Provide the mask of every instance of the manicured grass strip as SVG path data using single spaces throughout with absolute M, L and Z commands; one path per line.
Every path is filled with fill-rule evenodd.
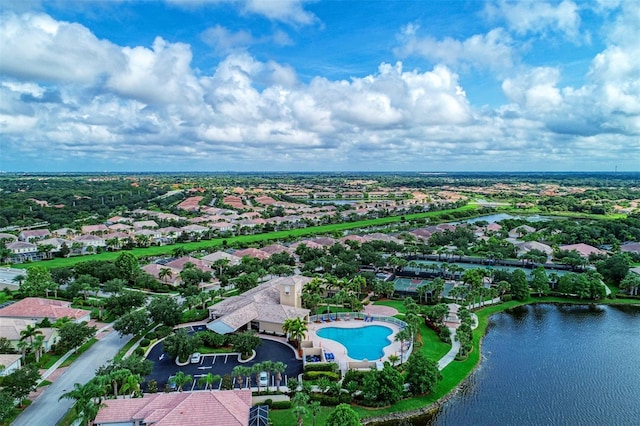
M 403 301 L 399 300 L 388 300 L 384 299 L 386 300 L 380 300 L 373 302 L 374 305 L 389 306 L 387 307 L 395 308 L 398 312 L 402 314 L 406 313 L 406 309 Z
M 62 363 L 61 367 L 67 367 L 77 360 L 77 358 L 81 355 L 87 350 L 95 343 L 99 340 L 93 338 L 86 342 L 78 349 L 76 353 L 73 354 Z

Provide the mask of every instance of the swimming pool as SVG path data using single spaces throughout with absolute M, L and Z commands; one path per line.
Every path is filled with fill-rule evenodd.
M 377 360 L 384 355 L 383 348 L 387 346 L 391 343 L 389 336 L 393 333 L 389 327 L 378 325 L 369 325 L 356 328 L 347 328 L 331 327 L 321 328 L 316 332 L 317 336 L 337 341 L 345 347 L 350 358 L 358 360 Z

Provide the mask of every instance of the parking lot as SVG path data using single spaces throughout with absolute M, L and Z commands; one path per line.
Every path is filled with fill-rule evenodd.
M 194 390 L 203 389 L 203 386 L 198 386 L 198 380 L 209 373 L 222 376 L 230 375 L 235 366 L 240 365 L 251 367 L 257 363 L 269 360 L 276 362 L 280 361 L 287 365 L 287 369 L 283 375 L 281 385 L 285 385 L 288 378 L 297 376 L 302 373 L 302 361 L 297 359 L 293 350 L 285 344 L 275 341 L 262 339 L 263 344 L 256 349 L 256 357 L 251 361 L 244 363 L 239 363 L 237 354 L 219 354 L 201 355 L 199 363 L 190 364 L 185 366 L 178 366 L 164 351 L 162 343 L 157 344 L 146 357 L 154 364 L 152 373 L 145 378 L 147 382 L 152 379 L 157 380 L 159 392 L 163 390 L 169 377 L 180 371 L 193 377 L 193 382 L 185 386 L 184 390 Z M 213 383 L 214 390 L 220 387 L 220 381 Z M 255 378 L 253 383 L 255 387 Z M 272 381 L 276 378 L 272 377 Z

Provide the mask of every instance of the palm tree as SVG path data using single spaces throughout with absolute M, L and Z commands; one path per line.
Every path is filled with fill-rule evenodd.
M 401 358 L 394 354 L 392 354 L 388 356 L 388 360 L 391 364 L 393 367 L 400 359 Z
M 138 374 L 130 374 L 126 379 L 124 383 L 121 388 L 122 394 L 129 393 L 132 398 L 135 394 L 140 392 L 140 388 L 141 376 Z
M 271 379 L 272 373 L 274 370 L 275 363 L 272 360 L 262 361 L 262 370 L 267 372 L 267 383 L 269 384 L 271 383 Z M 267 391 L 269 386 L 267 384 Z
M 44 341 L 45 339 L 44 335 L 40 334 L 36 335 L 31 344 L 31 347 L 34 351 L 36 359 L 36 363 L 38 363 L 44 347 Z
M 304 417 L 307 413 L 307 405 L 309 397 L 306 393 L 298 392 L 294 396 L 291 402 L 294 407 L 293 412 L 297 419 L 297 425 L 302 426 L 303 424 Z
M 310 410 L 312 415 L 313 422 L 313 426 L 316 426 L 316 417 L 320 410 L 321 405 L 319 401 L 312 401 L 309 405 Z
M 32 346 L 25 340 L 20 340 L 17 344 L 17 348 L 21 353 L 22 358 L 22 362 L 24 363 L 27 350 Z
M 183 386 L 194 381 L 191 375 L 186 375 L 183 371 L 179 371 L 174 377 L 174 382 L 176 385 L 178 392 L 182 392 L 183 390 Z
M 13 282 L 18 283 L 19 289 L 26 278 L 26 276 L 21 274 L 17 274 L 19 275 L 14 276 L 12 280 Z
M 29 339 L 29 344 L 32 345 L 33 343 L 33 337 L 37 335 L 42 335 L 42 331 L 40 331 L 36 325 L 33 325 L 29 324 L 24 329 L 20 331 L 20 340 L 24 340 Z
M 243 383 L 243 378 L 251 374 L 249 368 L 244 366 L 235 366 L 232 371 L 232 375 L 236 377 L 236 381 L 238 384 L 240 389 L 244 388 Z
M 253 375 L 254 373 L 256 377 L 256 381 L 258 393 L 259 395 L 261 390 L 260 378 L 260 374 L 263 370 L 264 371 L 262 363 L 256 363 L 250 368 Z
M 114 395 L 116 399 L 118 396 L 118 388 L 119 384 L 125 380 L 131 375 L 131 371 L 128 369 L 119 369 L 112 371 L 109 375 L 113 389 Z
M 76 412 L 82 413 L 82 420 L 89 426 L 95 418 L 99 410 L 102 405 L 101 400 L 102 390 L 94 383 L 91 381 L 84 385 L 77 383 L 74 384 L 74 389 L 62 395 L 59 399 L 71 399 L 76 400 Z
M 404 358 L 404 346 L 405 342 L 410 340 L 412 338 L 412 334 L 409 328 L 407 327 L 408 328 L 404 328 L 397 333 L 394 340 L 396 341 L 400 341 L 401 343 L 401 358 L 400 360 L 402 365 Z
M 275 379 L 277 384 L 277 391 L 280 392 L 280 385 L 282 378 L 282 374 L 286 371 L 287 365 L 282 362 L 278 361 L 277 363 L 276 361 L 272 367 L 272 370 L 275 374 L 276 375 Z
M 292 340 L 296 341 L 300 353 L 301 351 L 301 340 L 305 337 L 308 330 L 307 326 L 303 319 L 299 317 L 291 319 L 291 318 L 285 320 L 282 327 L 284 332 L 288 334 Z
M 206 390 L 211 386 L 212 388 L 213 383 L 220 380 L 222 378 L 218 375 L 215 375 L 211 373 L 209 373 L 204 376 L 200 377 L 198 381 L 198 386 L 203 386 L 204 384 L 204 390 Z
M 166 267 L 165 268 L 161 268 L 158 274 L 159 279 L 162 281 L 166 284 L 168 280 L 172 278 L 173 277 L 173 273 L 171 269 Z

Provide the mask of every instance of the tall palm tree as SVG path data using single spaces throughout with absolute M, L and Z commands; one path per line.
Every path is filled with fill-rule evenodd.
M 236 382 L 237 382 L 240 389 L 244 388 L 244 381 L 243 379 L 250 374 L 250 370 L 248 367 L 244 366 L 235 366 L 232 371 L 232 375 L 236 377 Z
M 264 371 L 262 364 L 263 363 L 255 363 L 251 368 L 251 373 L 256 375 L 256 381 L 258 392 L 259 395 L 261 390 L 260 378 L 260 376 L 259 378 L 261 372 Z
M 169 282 L 167 281 L 173 277 L 173 273 L 171 269 L 166 267 L 162 268 L 161 268 L 158 274 L 159 279 L 165 283 Z
M 130 397 L 133 397 L 135 394 L 140 392 L 140 383 L 142 380 L 140 374 L 130 374 L 126 379 L 124 383 L 121 388 L 121 392 L 124 394 L 130 394 Z
M 301 340 L 305 337 L 308 330 L 306 323 L 302 318 L 298 317 L 291 319 L 287 319 L 283 325 L 283 331 L 286 323 L 290 322 L 287 328 L 290 335 L 290 338 L 296 341 L 299 352 L 301 349 Z
M 401 343 L 401 358 L 400 360 L 402 365 L 404 358 L 404 350 L 405 342 L 409 341 L 412 337 L 412 334 L 409 328 L 410 327 L 408 327 L 401 330 L 397 333 L 394 339 L 396 341 L 402 342 Z
M 128 369 L 119 369 L 112 371 L 109 375 L 113 389 L 114 395 L 116 399 L 118 396 L 118 388 L 121 382 L 123 382 L 131 375 L 131 371 Z
M 24 329 L 20 331 L 20 340 L 24 340 L 29 339 L 29 345 L 33 345 L 33 338 L 38 335 L 42 335 L 42 331 L 38 329 L 37 325 L 33 325 L 29 324 Z
M 45 336 L 41 334 L 35 336 L 32 343 L 31 342 L 31 347 L 34 351 L 36 359 L 36 363 L 38 363 L 40 359 L 44 345 Z
M 272 360 L 262 361 L 262 370 L 266 372 L 267 374 L 267 383 L 270 384 L 271 382 L 271 377 L 274 370 L 275 362 L 271 361 Z M 267 391 L 269 386 L 267 384 Z
M 17 274 L 19 275 L 14 276 L 12 280 L 13 282 L 18 283 L 19 289 L 26 278 L 26 276 L 21 274 Z
M 95 418 L 102 404 L 101 400 L 102 390 L 94 383 L 90 381 L 84 385 L 77 383 L 74 384 L 74 389 L 62 395 L 59 399 L 72 399 L 76 401 L 76 412 L 81 413 L 83 422 L 89 426 Z
M 287 365 L 280 361 L 274 363 L 272 367 L 272 372 L 275 373 L 276 377 L 275 378 L 277 386 L 277 391 L 280 392 L 280 385 L 282 378 L 282 374 L 286 371 Z
M 204 384 L 204 390 L 206 390 L 211 386 L 212 388 L 213 383 L 220 380 L 221 379 L 220 375 L 215 375 L 211 373 L 209 373 L 199 378 L 198 382 L 198 386 L 203 386 Z
M 174 382 L 176 385 L 178 392 L 182 392 L 183 390 L 183 386 L 189 383 L 193 382 L 193 377 L 190 375 L 186 375 L 183 371 L 179 371 L 174 377 Z

